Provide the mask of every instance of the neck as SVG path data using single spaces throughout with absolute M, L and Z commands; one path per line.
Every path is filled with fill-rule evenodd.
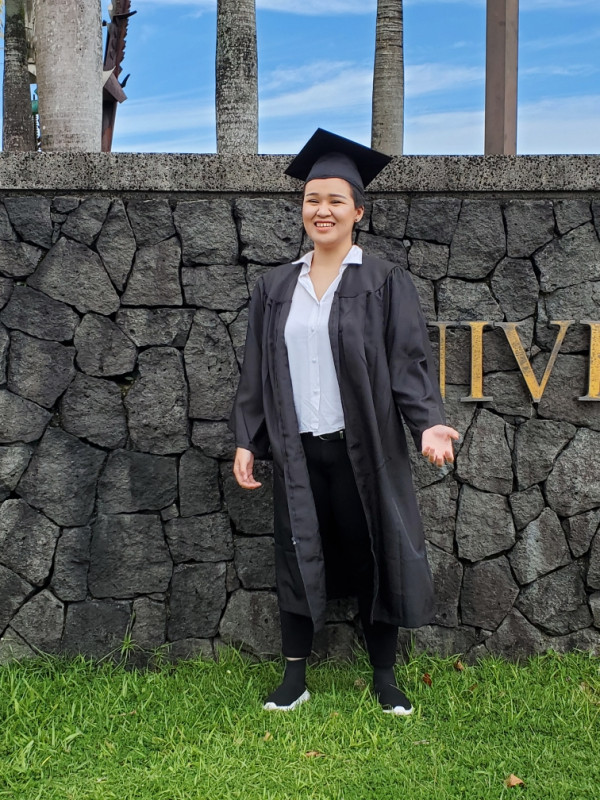
M 340 265 L 352 246 L 352 241 L 351 239 L 346 242 L 339 244 L 334 247 L 326 247 L 315 245 L 312 263 L 312 269 L 339 269 Z

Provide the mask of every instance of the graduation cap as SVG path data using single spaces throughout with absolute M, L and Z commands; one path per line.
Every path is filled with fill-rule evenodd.
M 318 128 L 284 172 L 289 175 L 307 182 L 316 178 L 330 178 L 335 177 L 344 179 L 362 193 L 364 189 L 383 169 L 391 161 L 391 157 L 348 139 L 320 128 Z

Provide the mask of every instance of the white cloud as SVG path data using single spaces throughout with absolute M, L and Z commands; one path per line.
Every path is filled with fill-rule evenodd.
M 257 0 L 256 5 L 258 9 L 275 11 L 293 14 L 314 16 L 350 14 L 355 15 L 369 14 L 376 10 L 376 0 L 328 0 L 324 2 L 320 0 Z M 214 10 L 216 6 L 216 0 L 137 0 L 137 7 L 139 8 L 144 5 L 179 6 L 186 6 L 199 11 Z
M 600 28 L 595 28 L 590 30 L 585 30 L 575 33 L 551 37 L 543 37 L 538 39 L 528 40 L 522 39 L 520 45 L 522 50 L 535 51 L 550 49 L 554 50 L 567 47 L 575 47 L 600 39 Z

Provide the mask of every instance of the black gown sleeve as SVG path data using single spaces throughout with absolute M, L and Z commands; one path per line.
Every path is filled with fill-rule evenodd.
M 263 364 L 262 341 L 264 310 L 264 289 L 262 277 L 260 278 L 253 292 L 249 308 L 249 316 L 245 344 L 244 359 L 237 391 L 228 425 L 234 434 L 237 447 L 245 448 L 258 457 L 265 457 L 269 447 L 269 440 L 266 426 L 263 399 Z
M 386 287 L 386 348 L 392 391 L 396 406 L 407 423 L 418 450 L 421 451 L 421 436 L 424 431 L 437 424 L 445 424 L 445 418 L 435 365 L 426 326 L 415 287 L 410 277 L 402 267 L 395 267 L 389 274 Z

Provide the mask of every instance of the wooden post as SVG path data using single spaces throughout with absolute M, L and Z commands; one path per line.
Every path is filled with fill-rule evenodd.
M 519 0 L 487 0 L 486 49 L 485 137 L 484 154 L 516 154 L 517 115 L 518 34 Z

